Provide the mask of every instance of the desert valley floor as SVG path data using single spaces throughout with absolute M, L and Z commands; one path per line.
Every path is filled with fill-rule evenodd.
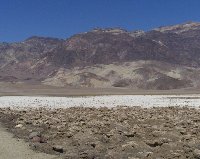
M 31 158 L 47 158 L 80 159 L 149 159 L 164 159 L 179 158 L 183 159 L 187 158 L 191 159 L 196 158 L 200 158 L 200 112 L 199 108 L 200 104 L 200 95 L 197 90 L 193 91 L 186 90 L 162 91 L 134 91 L 122 89 L 83 89 L 78 91 L 78 89 L 54 89 L 40 88 L 40 95 L 36 90 L 38 89 L 28 87 L 20 88 L 9 87 L 4 84 L 5 88 L 1 90 L 0 105 L 0 118 L 1 126 L 0 133 L 5 145 L 0 147 L 1 156 L 14 155 L 19 154 L 25 143 L 25 151 L 19 155 L 22 159 Z M 5 151 L 6 147 L 14 151 Z M 11 133 L 15 135 L 13 140 Z M 16 144 L 21 146 L 12 146 Z M 16 140 L 20 139 L 20 143 Z

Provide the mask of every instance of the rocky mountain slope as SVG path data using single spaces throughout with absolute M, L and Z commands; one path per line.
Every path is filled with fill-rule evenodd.
M 157 28 L 147 32 L 141 31 L 136 31 L 130 32 L 119 28 L 95 29 L 88 32 L 77 34 L 65 40 L 61 39 L 40 37 L 33 37 L 29 38 L 24 41 L 16 43 L 0 43 L 0 81 L 7 82 L 22 82 L 39 83 L 60 86 L 85 87 L 129 87 L 137 89 L 171 89 L 192 87 L 197 89 L 200 82 L 199 74 L 200 60 L 200 23 L 189 22 L 182 24 Z

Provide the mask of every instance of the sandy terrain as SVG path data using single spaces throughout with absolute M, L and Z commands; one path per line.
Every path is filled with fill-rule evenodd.
M 181 95 L 186 94 L 184 95 L 193 94 L 200 94 L 200 90 L 196 89 L 186 89 L 166 90 L 137 90 L 125 88 L 78 88 L 58 87 L 48 86 L 36 84 L 30 83 L 32 84 L 20 83 L 10 83 L 0 82 L 0 96 L 44 96 L 77 96 L 106 95 Z
M 39 153 L 34 151 L 29 148 L 28 143 L 25 143 L 24 141 L 14 138 L 13 139 L 13 134 L 9 133 L 0 125 L 0 159 L 58 159 L 58 156 L 49 155 L 44 153 Z

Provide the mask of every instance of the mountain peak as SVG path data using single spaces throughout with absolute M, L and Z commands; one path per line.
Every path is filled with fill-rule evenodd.
M 40 41 L 47 41 L 45 40 L 52 41 L 57 41 L 62 39 L 48 37 L 32 36 L 28 38 L 24 41 L 27 42 Z
M 118 34 L 123 33 L 127 33 L 127 30 L 120 28 L 95 28 L 91 31 L 94 32 L 98 32 L 109 33 Z
M 189 21 L 181 24 L 174 25 L 162 27 L 160 27 L 153 30 L 157 31 L 164 32 L 168 32 L 177 33 L 178 34 L 186 31 L 200 29 L 200 23 L 198 22 Z
M 44 39 L 44 37 L 36 36 L 32 36 L 28 38 L 24 41 L 36 40 L 40 39 Z

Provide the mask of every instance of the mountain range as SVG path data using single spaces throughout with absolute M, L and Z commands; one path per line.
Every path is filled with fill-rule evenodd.
M 119 28 L 96 28 L 90 31 L 78 34 L 66 39 L 61 39 L 46 37 L 33 36 L 21 42 L 9 43 L 0 43 L 0 82 L 25 83 L 31 84 L 35 83 L 54 86 L 65 87 L 98 87 L 102 88 L 121 87 L 126 87 L 136 89 L 156 89 L 161 90 L 187 88 L 200 88 L 200 23 L 196 22 L 188 22 L 186 23 L 170 26 L 161 27 L 148 31 L 137 30 L 135 31 L 129 31 Z

